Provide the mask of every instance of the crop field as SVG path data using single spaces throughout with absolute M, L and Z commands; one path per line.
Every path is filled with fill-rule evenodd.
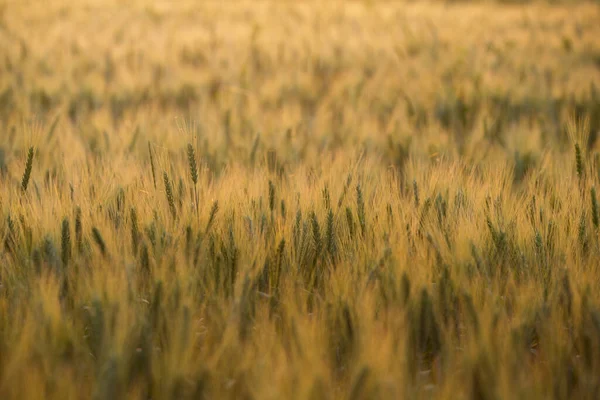
M 597 1 L 551 3 L 331 1 L 236 1 L 0 0 L 0 399 L 478 399 L 600 399 L 600 7 Z

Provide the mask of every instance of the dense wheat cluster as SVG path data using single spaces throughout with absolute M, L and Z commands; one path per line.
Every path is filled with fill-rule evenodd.
M 600 146 L 600 12 L 597 4 L 529 5 L 366 2 L 244 2 L 55 0 L 0 2 L 0 399 L 555 399 L 600 397 Z

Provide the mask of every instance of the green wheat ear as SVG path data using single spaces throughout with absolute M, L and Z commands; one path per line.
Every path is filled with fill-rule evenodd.
M 105 242 L 98 228 L 93 226 L 92 231 L 93 238 L 99 248 L 102 255 L 105 256 L 107 255 L 107 251 Z
M 208 233 L 214 222 L 217 213 L 219 208 L 218 201 L 215 200 L 212 205 L 209 217 L 206 228 L 205 229 L 205 233 Z
M 62 221 L 61 238 L 61 248 L 63 265 L 66 266 L 68 265 L 71 254 L 71 242 L 70 227 L 69 220 L 66 216 Z
M 82 216 L 82 212 L 80 207 L 77 207 L 75 211 L 75 241 L 78 251 L 81 251 L 83 248 L 83 237 Z
M 350 208 L 351 207 L 346 207 L 346 214 L 347 224 L 349 229 L 350 237 L 353 238 L 354 238 L 354 220 L 352 212 Z
M 187 148 L 188 164 L 190 171 L 190 176 L 194 185 L 193 191 L 196 215 L 200 214 L 199 213 L 199 199 L 197 186 L 198 180 L 198 169 L 196 156 L 194 148 L 192 144 L 190 143 Z
M 286 219 L 287 214 L 286 209 L 286 204 L 284 199 L 283 198 L 280 202 L 280 207 L 281 215 L 283 219 Z
M 164 182 L 166 195 L 168 202 L 170 211 L 173 218 L 174 219 L 176 219 L 177 215 L 175 204 L 175 202 L 173 192 L 172 185 L 166 172 L 164 172 L 163 175 Z
M 137 254 L 139 245 L 139 240 L 140 236 L 136 209 L 133 206 L 130 211 L 131 226 L 132 246 L 134 254 Z
M 326 183 L 322 191 L 323 199 L 326 210 L 330 210 L 331 208 L 331 202 L 329 189 L 327 184 Z
M 362 190 L 360 185 L 357 185 L 356 192 L 357 190 L 357 213 L 360 226 L 362 235 L 365 235 L 366 225 L 365 211 L 365 207 L 363 195 Z
M 415 206 L 418 208 L 420 203 L 419 192 L 418 185 L 416 181 L 417 180 L 413 180 L 413 190 Z
M 335 242 L 334 221 L 334 217 L 333 212 L 330 208 L 327 215 L 326 226 L 326 231 L 325 240 L 327 251 L 331 257 L 335 257 Z
M 190 175 L 193 183 L 196 185 L 198 181 L 198 173 L 197 162 L 195 152 L 193 147 L 192 144 L 188 144 L 187 151 L 188 159 L 188 163 L 190 171 Z
M 584 169 L 583 166 L 583 161 L 582 152 L 580 147 L 578 143 L 575 144 L 575 149 L 576 167 L 577 173 L 580 183 L 582 182 L 583 178 Z
M 318 220 L 315 212 L 313 211 L 311 215 L 312 234 L 314 247 L 317 255 L 321 253 L 322 245 L 321 239 L 320 228 Z
M 29 183 L 32 170 L 34 154 L 34 147 L 30 147 L 28 153 L 25 170 L 22 179 L 21 186 L 24 193 L 27 189 Z
M 141 268 L 144 273 L 147 274 L 150 272 L 150 257 L 148 247 L 146 243 L 144 243 L 141 250 L 140 259 Z
M 584 252 L 586 252 L 588 247 L 587 235 L 586 226 L 586 222 L 585 213 L 581 213 L 580 220 L 578 228 L 578 240 L 581 247 Z
M 268 192 L 269 196 L 269 208 L 272 214 L 275 206 L 275 187 L 272 181 L 270 179 L 268 183 L 269 188 Z

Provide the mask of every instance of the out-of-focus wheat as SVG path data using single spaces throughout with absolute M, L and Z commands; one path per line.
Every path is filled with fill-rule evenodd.
M 232 3 L 87 1 L 76 4 L 53 0 L 40 7 L 15 2 L 0 8 L 0 317 L 0 399 L 53 398 L 314 398 L 596 398 L 600 389 L 600 277 L 599 214 L 596 188 L 600 182 L 598 138 L 600 127 L 600 14 L 594 4 L 531 5 L 340 2 L 329 4 L 281 2 Z M 178 127 L 179 118 L 194 122 Z

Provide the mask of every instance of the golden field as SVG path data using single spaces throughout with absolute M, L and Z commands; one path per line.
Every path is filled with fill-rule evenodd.
M 0 5 L 0 399 L 592 399 L 600 398 L 600 153 L 600 9 L 596 3 L 535 4 L 386 2 L 238 2 L 85 0 L 3 1 Z

